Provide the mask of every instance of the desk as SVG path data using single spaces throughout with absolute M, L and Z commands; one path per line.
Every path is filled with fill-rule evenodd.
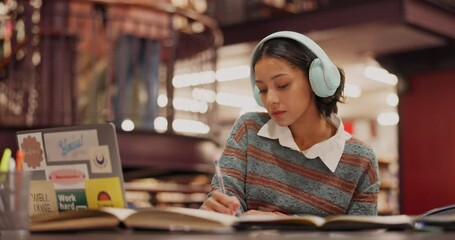
M 455 232 L 434 233 L 418 232 L 288 232 L 266 231 L 259 231 L 241 232 L 221 234 L 203 233 L 188 233 L 166 232 L 135 232 L 122 230 L 117 232 L 93 232 L 77 233 L 55 234 L 35 234 L 19 239 L 28 240 L 51 240 L 55 239 L 64 240 L 148 240 L 152 239 L 155 240 L 214 240 L 249 240 L 253 239 L 260 240 L 273 240 L 280 239 L 293 240 L 291 239 L 308 240 L 314 239 L 323 240 L 330 239 L 347 240 L 353 239 L 382 240 L 446 240 L 451 240 L 455 239 Z M 5 240 L 1 236 L 0 240 Z

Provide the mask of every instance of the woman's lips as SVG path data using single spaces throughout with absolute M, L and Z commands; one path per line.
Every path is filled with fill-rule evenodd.
M 273 111 L 272 114 L 273 117 L 278 117 L 282 116 L 285 112 L 286 111 Z

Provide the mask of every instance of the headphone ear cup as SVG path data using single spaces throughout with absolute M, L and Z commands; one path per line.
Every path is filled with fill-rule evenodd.
M 313 91 L 317 96 L 322 97 L 327 97 L 324 95 L 328 95 L 327 90 L 325 83 L 323 69 L 322 62 L 320 59 L 316 58 L 317 59 L 314 59 L 310 65 L 309 70 L 309 79 L 311 87 Z
M 254 86 L 253 89 L 253 93 L 255 101 L 262 107 L 264 107 L 264 105 L 262 101 L 260 96 L 258 87 L 256 86 Z
M 309 70 L 309 80 L 313 91 L 317 96 L 322 97 L 328 97 L 333 95 L 336 91 L 339 85 L 340 80 L 339 72 L 337 68 L 333 69 L 325 69 L 322 62 L 318 57 L 311 62 Z

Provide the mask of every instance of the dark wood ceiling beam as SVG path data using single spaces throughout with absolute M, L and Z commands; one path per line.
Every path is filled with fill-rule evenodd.
M 421 29 L 443 36 L 453 41 L 455 40 L 455 14 L 451 12 L 432 6 L 427 3 L 419 1 L 411 0 L 404 0 L 404 17 L 406 22 Z
M 380 1 L 365 1 L 359 4 L 335 8 L 337 9 L 326 9 L 314 12 L 294 15 L 277 19 L 249 22 L 223 27 L 222 30 L 224 37 L 224 45 L 228 45 L 245 42 L 256 41 L 273 32 L 283 30 L 291 30 L 304 33 L 314 31 L 332 29 L 340 27 L 346 27 L 352 25 L 379 22 L 404 22 L 403 9 L 403 2 L 395 0 L 382 0 Z

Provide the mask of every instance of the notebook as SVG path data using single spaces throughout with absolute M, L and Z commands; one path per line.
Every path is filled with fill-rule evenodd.
M 24 152 L 24 161 L 23 165 L 24 171 L 32 171 L 32 179 L 30 186 L 29 212 L 31 216 L 42 213 L 55 212 L 60 212 L 68 210 L 91 209 L 98 209 L 102 207 L 126 207 L 125 195 L 122 170 L 115 127 L 112 123 L 100 124 L 28 130 L 16 132 L 18 148 Z

